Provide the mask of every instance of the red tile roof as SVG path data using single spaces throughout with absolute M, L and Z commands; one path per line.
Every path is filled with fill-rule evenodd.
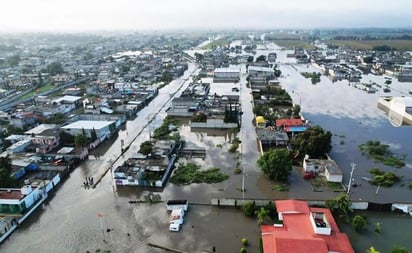
M 279 127 L 296 126 L 302 126 L 304 125 L 302 120 L 300 119 L 279 119 L 277 120 L 276 121 L 276 126 Z
M 283 227 L 267 226 L 261 226 L 262 237 L 264 253 L 299 253 L 306 252 L 327 253 L 333 251 L 343 253 L 355 253 L 346 234 L 341 233 L 329 209 L 321 208 L 309 208 L 306 202 L 294 200 L 284 200 L 276 202 L 277 211 L 282 213 L 283 219 Z M 311 215 L 316 212 L 324 214 L 331 228 L 331 235 L 326 235 L 316 234 L 311 222 Z
M 308 205 L 305 201 L 293 200 L 277 200 L 279 201 L 275 201 L 276 208 L 278 213 L 282 213 L 287 212 L 292 213 L 309 213 L 310 211 Z

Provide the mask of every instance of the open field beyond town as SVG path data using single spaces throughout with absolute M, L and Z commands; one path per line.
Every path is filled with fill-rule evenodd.
M 398 50 L 412 50 L 412 41 L 410 40 L 332 40 L 331 39 L 330 44 L 334 44 L 339 46 L 343 46 L 345 45 L 353 49 L 358 50 L 370 50 L 374 48 L 372 47 L 378 46 L 382 46 L 386 45 L 392 48 L 394 48 Z

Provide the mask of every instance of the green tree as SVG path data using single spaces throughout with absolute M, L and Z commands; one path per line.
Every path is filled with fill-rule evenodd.
M 283 149 L 273 149 L 265 153 L 261 156 L 257 162 L 259 167 L 263 172 L 269 179 L 278 181 L 278 180 L 282 181 L 286 181 L 292 169 L 292 163 L 288 149 L 281 148 Z
M 366 220 L 363 216 L 359 215 L 355 215 L 352 220 L 352 225 L 357 232 L 363 231 L 365 228 L 366 224 Z
M 194 54 L 196 61 L 196 62 L 200 62 L 204 59 L 204 55 L 200 53 L 195 52 L 197 53 Z
M 17 181 L 13 178 L 11 176 L 12 169 L 10 157 L 8 156 L 4 157 L 0 157 L 0 188 L 8 188 L 17 186 Z
M 256 58 L 256 62 L 262 62 L 266 61 L 266 56 L 265 55 L 261 55 Z
M 248 56 L 247 61 L 249 63 L 253 62 L 254 58 L 253 56 Z
M 152 153 L 153 149 L 153 145 L 150 141 L 147 141 L 143 142 L 140 146 L 139 153 L 143 154 L 144 155 L 150 155 L 148 154 Z
M 253 202 L 247 202 L 246 204 L 242 206 L 242 211 L 245 216 L 251 217 L 255 214 L 256 208 L 255 203 Z
M 197 113 L 193 115 L 191 119 L 192 122 L 206 122 L 207 120 L 207 115 L 204 113 Z
M 340 214 L 347 214 L 353 211 L 352 210 L 350 207 L 350 202 L 349 197 L 345 194 L 340 194 L 339 196 L 334 199 L 326 201 L 326 206 L 333 212 Z
M 93 141 L 97 140 L 97 134 L 95 129 L 94 126 L 91 132 L 91 140 Z
M 406 248 L 399 246 L 393 246 L 391 250 L 391 253 L 409 253 L 409 252 Z
M 60 139 L 63 145 L 72 145 L 76 142 L 74 141 L 75 137 L 74 136 L 64 131 L 61 131 L 59 135 L 60 137 Z
M 49 64 L 44 71 L 50 74 L 50 76 L 54 76 L 55 75 L 64 73 L 64 69 L 62 64 L 59 62 L 53 62 Z
M 299 156 L 302 157 L 307 154 L 311 157 L 315 158 L 324 157 L 326 153 L 330 152 L 332 148 L 331 142 L 332 136 L 331 132 L 325 131 L 319 126 L 315 126 L 309 128 L 304 132 L 300 134 L 295 138 L 291 142 L 293 149 L 298 152 Z
M 173 77 L 169 70 L 165 70 L 162 74 L 161 79 L 160 77 L 160 81 L 165 82 L 163 83 L 168 83 L 172 81 L 173 79 Z
M 269 217 L 273 219 L 277 219 L 278 218 L 278 214 L 275 206 L 273 203 L 274 202 L 270 202 L 266 205 L 265 206 L 266 211 L 267 209 L 268 215 Z
M 87 143 L 87 139 L 85 135 L 83 134 L 77 134 L 74 138 L 75 146 L 78 147 L 85 147 Z
M 259 208 L 261 209 L 255 211 L 256 216 L 257 214 L 258 221 L 258 225 L 262 225 L 264 221 L 264 220 L 268 215 L 269 214 L 268 210 L 267 210 L 263 207 Z

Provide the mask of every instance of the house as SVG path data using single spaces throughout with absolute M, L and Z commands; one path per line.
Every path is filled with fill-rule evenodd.
M 288 133 L 292 133 L 292 134 L 306 131 L 307 127 L 307 125 L 301 120 L 303 119 L 279 119 L 277 120 L 276 121 L 276 126 L 278 129 L 282 129 Z
M 275 130 L 273 127 L 268 127 L 266 128 L 257 128 L 256 130 L 258 138 L 262 145 L 263 146 L 287 146 L 289 142 L 289 138 L 286 132 L 280 131 Z
M 293 200 L 280 200 L 275 202 L 276 208 L 278 212 L 278 217 L 282 224 L 268 225 L 261 226 L 261 233 L 264 253 L 300 253 L 305 252 L 328 253 L 332 252 L 347 253 L 355 253 L 353 249 L 347 235 L 340 231 L 329 209 L 309 207 L 307 203 L 303 201 Z
M 33 145 L 35 145 L 36 151 L 36 153 L 44 154 L 49 152 L 60 145 L 60 136 L 58 131 L 57 130 L 57 125 L 53 124 L 42 124 L 30 130 L 25 132 L 25 134 L 30 135 L 32 136 L 31 140 Z
M 33 187 L 28 185 L 24 185 L 21 189 L 8 189 L 0 188 L 0 213 L 7 214 L 22 214 L 28 209 L 32 207 L 38 199 L 42 198 L 43 190 L 38 187 Z
M 334 160 L 332 160 L 328 155 L 328 159 L 309 159 L 309 155 L 306 155 L 303 161 L 303 167 L 305 172 L 313 172 L 318 173 L 322 175 L 324 175 L 328 182 L 336 182 L 341 183 L 343 178 L 343 174 L 341 170 Z

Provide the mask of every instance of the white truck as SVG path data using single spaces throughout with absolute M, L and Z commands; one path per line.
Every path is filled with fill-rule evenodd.
M 168 200 L 166 204 L 167 210 L 170 211 L 177 209 L 182 209 L 186 212 L 188 210 L 189 204 L 187 200 Z

